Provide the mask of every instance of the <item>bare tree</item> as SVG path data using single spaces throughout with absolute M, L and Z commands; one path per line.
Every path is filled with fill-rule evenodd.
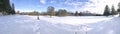
M 47 9 L 47 14 L 51 17 L 55 15 L 54 9 L 56 9 L 52 6 L 49 6 Z
M 63 9 L 59 9 L 58 12 L 58 16 L 66 16 L 67 14 L 67 10 Z

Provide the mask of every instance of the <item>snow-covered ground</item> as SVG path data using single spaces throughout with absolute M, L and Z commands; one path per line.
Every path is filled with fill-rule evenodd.
M 74 33 L 81 34 L 120 34 L 120 26 L 119 28 L 120 24 L 119 21 L 120 23 L 120 17 L 111 17 L 97 16 L 76 16 L 78 17 L 73 16 L 61 17 L 54 16 L 51 18 L 48 16 L 39 16 L 40 20 L 37 20 L 37 16 L 20 15 L 11 15 L 7 16 L 0 16 L 0 34 L 76 34 Z

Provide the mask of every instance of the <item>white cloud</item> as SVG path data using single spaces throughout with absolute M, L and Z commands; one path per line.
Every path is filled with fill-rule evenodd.
M 40 3 L 45 4 L 46 2 L 46 0 L 40 0 Z
M 109 5 L 110 10 L 113 4 L 115 7 L 116 10 L 118 6 L 118 4 L 120 1 L 120 0 L 89 0 L 89 2 L 78 2 L 77 0 L 73 1 L 75 0 L 66 0 L 65 4 L 72 5 L 70 6 L 75 7 L 71 10 L 77 11 L 75 10 L 80 11 L 84 11 L 88 10 L 95 13 L 99 13 L 102 14 L 106 5 Z M 79 6 L 82 5 L 82 7 Z
M 94 3 L 89 4 L 86 4 L 86 6 L 89 6 L 85 8 L 90 8 L 89 5 L 91 5 L 95 7 L 87 10 L 89 10 L 97 13 L 101 13 L 102 14 L 104 10 L 104 8 L 107 4 L 111 10 L 112 5 L 116 6 L 115 7 L 115 9 L 117 9 L 117 5 L 120 1 L 120 0 L 95 0 L 97 1 L 93 0 L 89 0 Z
M 93 12 L 100 13 L 102 14 L 106 5 L 109 5 L 110 10 L 113 4 L 115 7 L 115 9 L 117 9 L 117 5 L 120 1 L 120 0 L 91 0 L 89 1 L 94 2 L 92 3 L 88 4 L 90 3 L 86 4 L 85 8 L 88 10 L 89 10 Z M 93 6 L 95 8 L 90 7 Z M 91 9 L 88 9 L 86 8 L 90 8 Z M 86 6 L 87 6 L 88 7 L 86 7 Z
M 75 10 L 79 11 L 80 9 L 79 5 L 80 7 L 82 5 L 86 2 L 80 2 L 77 0 L 66 0 L 64 4 L 69 5 L 73 7 L 71 10 L 72 11 L 77 11 Z

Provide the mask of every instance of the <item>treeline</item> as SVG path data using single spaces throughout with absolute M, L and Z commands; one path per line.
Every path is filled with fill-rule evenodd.
M 19 14 L 23 14 L 26 15 L 24 14 L 29 15 L 49 15 L 50 17 L 55 16 L 104 16 L 115 15 L 120 14 L 120 3 L 118 3 L 118 9 L 116 11 L 115 8 L 116 7 L 112 6 L 111 10 L 108 5 L 106 5 L 104 10 L 103 14 L 100 14 L 92 13 L 88 11 L 81 12 L 77 11 L 73 12 L 75 13 L 65 10 L 67 9 L 60 9 L 56 11 L 55 12 L 55 8 L 52 6 L 48 6 L 47 11 L 48 12 L 42 12 L 40 13 L 37 11 L 25 13 L 25 12 Z M 19 12 L 20 11 L 16 12 L 19 13 Z
M 40 14 L 43 15 L 49 15 L 50 17 L 53 16 L 101 16 L 101 14 L 97 14 L 91 13 L 88 11 L 83 12 L 75 11 L 74 13 L 66 10 L 67 9 L 60 9 L 56 11 L 55 12 L 55 8 L 53 6 L 49 6 L 47 9 L 47 12 L 44 12 Z
M 15 10 L 14 3 L 11 4 L 13 5 L 11 5 L 9 0 L 0 0 L 0 4 L 1 2 L 0 7 L 0 15 L 6 15 L 15 14 Z
M 28 12 L 22 12 L 21 14 L 20 11 L 15 12 L 18 14 L 20 13 L 21 15 L 49 15 L 50 17 L 55 16 L 99 16 L 97 15 L 101 16 L 101 14 L 97 14 L 91 13 L 88 11 L 81 12 L 77 11 L 73 12 L 68 11 L 65 9 L 60 9 L 56 11 L 55 12 L 55 8 L 53 6 L 49 6 L 47 9 L 47 12 L 43 12 L 39 13 L 38 11 Z

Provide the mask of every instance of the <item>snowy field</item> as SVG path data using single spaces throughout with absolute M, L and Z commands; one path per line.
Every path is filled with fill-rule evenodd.
M 0 34 L 76 34 L 74 33 L 79 34 L 120 34 L 120 26 L 119 28 L 120 24 L 120 17 L 111 17 L 97 16 L 75 16 L 77 17 L 73 16 L 61 17 L 54 16 L 51 18 L 48 16 L 39 16 L 40 20 L 37 20 L 37 16 L 20 15 L 9 15 L 7 16 L 0 16 Z

